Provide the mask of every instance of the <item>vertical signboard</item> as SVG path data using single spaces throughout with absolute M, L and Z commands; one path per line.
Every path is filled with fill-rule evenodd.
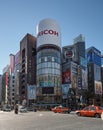
M 82 69 L 82 89 L 87 89 L 88 88 L 87 79 L 87 71 Z
M 63 99 L 67 99 L 68 98 L 68 94 L 70 86 L 70 84 L 63 84 L 62 87 L 62 97 Z
M 20 64 L 20 51 L 16 53 L 15 58 L 15 65 L 16 67 L 19 63 Z
M 99 81 L 95 81 L 95 94 L 102 95 L 102 83 Z
M 71 75 L 69 70 L 67 71 L 62 73 L 62 83 L 64 84 L 72 82 L 71 81 Z
M 101 80 L 101 67 L 95 64 L 94 65 L 94 80 L 98 81 Z
M 76 63 L 72 62 L 71 63 L 71 82 L 72 88 L 77 88 L 78 84 L 78 74 L 77 76 L 78 72 L 78 67 Z
M 28 88 L 28 98 L 29 100 L 36 99 L 36 86 L 34 85 L 29 85 Z

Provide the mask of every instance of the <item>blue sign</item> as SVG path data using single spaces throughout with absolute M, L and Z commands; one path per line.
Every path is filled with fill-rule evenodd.
M 89 53 L 87 53 L 87 64 L 92 63 L 96 64 L 96 65 L 101 66 L 101 56 L 99 55 L 99 52 L 98 53 L 95 53 L 95 51 L 92 50 L 92 51 L 90 51 Z M 97 52 L 97 51 L 96 51 Z
M 32 85 L 28 86 L 28 99 L 36 99 L 36 86 L 35 85 Z

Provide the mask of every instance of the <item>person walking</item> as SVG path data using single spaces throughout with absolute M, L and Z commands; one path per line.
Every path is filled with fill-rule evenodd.
M 16 104 L 14 110 L 15 114 L 18 114 L 18 104 Z

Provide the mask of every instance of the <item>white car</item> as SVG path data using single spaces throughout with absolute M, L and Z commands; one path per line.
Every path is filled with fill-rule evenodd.
M 3 110 L 4 111 L 8 111 L 6 112 L 10 111 L 9 112 L 11 111 L 11 107 L 7 106 L 8 107 L 4 107 Z
M 27 108 L 25 107 L 21 107 L 20 110 L 21 113 L 26 112 L 27 112 Z

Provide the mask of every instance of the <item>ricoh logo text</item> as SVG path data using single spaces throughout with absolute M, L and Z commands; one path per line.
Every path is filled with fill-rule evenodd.
M 58 36 L 59 35 L 57 31 L 51 30 L 46 30 L 48 29 L 44 30 L 38 33 L 37 37 L 44 35 L 48 35 L 47 34 Z

